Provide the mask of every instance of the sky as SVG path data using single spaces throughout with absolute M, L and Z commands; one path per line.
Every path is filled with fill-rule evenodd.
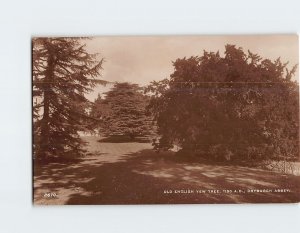
M 298 43 L 298 35 L 228 35 L 224 36 L 220 35 L 213 36 L 112 36 L 94 37 L 90 40 L 86 41 L 86 48 L 89 53 L 99 53 L 99 57 L 104 58 L 103 69 L 99 78 L 112 82 L 128 82 L 146 85 L 155 80 L 157 81 L 168 77 L 173 71 L 172 62 L 179 58 L 194 56 L 202 56 L 203 50 L 215 52 L 219 51 L 222 56 L 224 53 L 225 44 L 233 44 L 244 49 L 245 53 L 249 49 L 251 52 L 256 53 L 265 58 L 273 60 L 280 57 L 283 62 L 289 61 L 289 68 L 298 63 L 299 50 Z M 111 86 L 109 85 L 105 87 L 101 86 L 97 86 L 92 93 L 88 94 L 87 98 L 94 101 L 98 94 L 109 90 Z M 296 76 L 298 80 L 299 72 L 297 71 Z

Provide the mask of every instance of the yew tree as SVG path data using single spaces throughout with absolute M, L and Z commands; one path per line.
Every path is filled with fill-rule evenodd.
M 299 84 L 293 77 L 298 66 L 294 66 L 291 70 L 287 69 L 287 63 L 283 63 L 279 58 L 273 61 L 262 57 L 249 51 L 245 52 L 240 48 L 233 45 L 226 45 L 223 57 L 219 52 L 210 52 L 204 51 L 203 55 L 194 57 L 178 59 L 173 63 L 174 71 L 169 78 L 158 82 L 153 82 L 147 89 L 152 95 L 149 107 L 157 122 L 159 136 L 155 144 L 157 149 L 168 149 L 177 144 L 184 151 L 214 159 L 252 159 L 256 160 L 269 159 L 284 159 L 291 160 L 299 158 Z

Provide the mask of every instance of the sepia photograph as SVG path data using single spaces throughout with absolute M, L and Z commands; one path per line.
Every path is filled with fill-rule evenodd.
M 300 233 L 300 204 L 299 65 L 300 1 L 294 0 L 279 1 L 193 0 L 125 0 L 81 0 L 63 1 L 14 0 L 0 2 L 1 47 L 0 58 L 1 145 L 0 162 L 0 233 L 86 233 L 98 231 L 102 233 L 180 233 L 188 231 L 218 233 Z
M 300 203 L 299 111 L 299 43 L 297 34 L 271 34 L 266 35 L 112 36 L 78 37 L 33 37 L 31 41 L 32 49 L 32 161 L 33 205 L 102 205 L 125 204 L 231 204 L 254 203 Z

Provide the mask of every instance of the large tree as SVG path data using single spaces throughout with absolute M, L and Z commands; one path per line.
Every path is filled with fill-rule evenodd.
M 33 105 L 34 129 L 34 154 L 38 157 L 43 158 L 49 156 L 57 156 L 71 152 L 77 154 L 83 151 L 81 147 L 83 143 L 78 134 L 79 131 L 89 130 L 87 110 L 90 104 L 84 95 L 91 91 L 94 86 L 98 83 L 104 82 L 96 79 L 102 67 L 103 60 L 98 58 L 97 54 L 90 54 L 86 51 L 84 41 L 88 38 L 70 38 L 56 37 L 54 38 L 34 38 L 32 41 L 32 64 L 33 86 L 33 96 L 34 100 Z
M 126 83 L 115 83 L 111 90 L 107 92 L 105 98 L 103 98 L 99 95 L 95 102 L 91 112 L 91 116 L 99 120 L 98 128 L 100 133 L 104 136 L 123 136 L 128 137 L 132 140 L 136 139 L 136 137 L 146 137 L 153 134 L 152 119 L 147 113 L 146 107 L 149 103 L 149 97 L 143 94 L 143 89 L 136 84 Z
M 203 56 L 178 59 L 174 62 L 174 73 L 167 79 L 157 82 L 153 82 L 147 89 L 153 96 L 149 107 L 156 119 L 160 136 L 155 144 L 157 148 L 171 148 L 175 144 L 179 145 L 185 151 L 191 151 L 196 154 L 212 158 L 241 159 L 264 159 L 268 158 L 283 159 L 294 159 L 299 158 L 299 87 L 297 82 L 292 80 L 292 76 L 296 73 L 296 66 L 290 70 L 286 69 L 287 63 L 283 64 L 280 59 L 273 61 L 262 58 L 258 55 L 250 52 L 246 53 L 233 45 L 226 45 L 224 57 L 218 53 L 204 51 Z

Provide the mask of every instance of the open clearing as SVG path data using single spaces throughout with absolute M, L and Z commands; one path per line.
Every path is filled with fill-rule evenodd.
M 75 162 L 69 163 L 65 162 L 53 163 L 44 165 L 36 164 L 34 168 L 34 204 L 143 204 L 166 203 L 254 203 L 277 202 L 298 202 L 300 190 L 300 176 L 282 174 L 255 168 L 227 165 L 215 165 L 188 161 L 184 158 L 180 159 L 171 152 L 155 153 L 150 143 L 97 143 L 98 138 L 92 136 L 83 138 L 90 143 L 87 146 L 89 154 Z M 248 192 L 256 189 L 261 190 L 272 190 L 272 192 Z

